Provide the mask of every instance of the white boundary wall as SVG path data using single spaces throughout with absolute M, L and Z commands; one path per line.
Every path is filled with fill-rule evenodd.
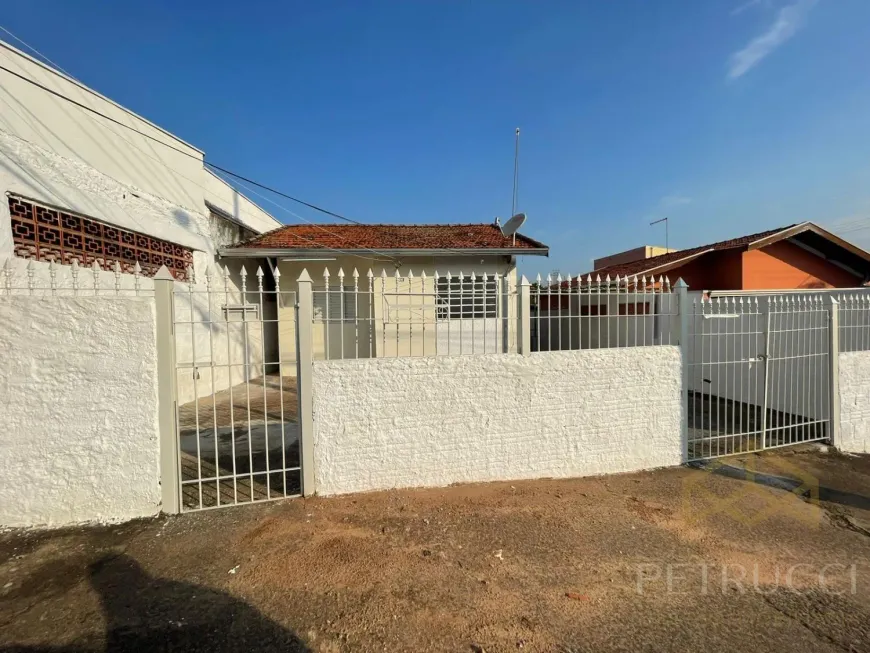
M 89 521 L 119 521 L 157 514 L 160 504 L 157 384 L 154 302 L 152 298 L 89 298 L 0 296 L 0 351 L 3 355 L 0 394 L 5 420 L 0 437 L 0 457 L 4 466 L 0 479 L 0 524 L 8 526 L 58 526 Z
M 452 483 L 554 477 L 570 477 L 632 471 L 682 463 L 681 429 L 683 416 L 679 347 L 648 347 L 537 353 L 530 356 L 504 355 L 315 361 L 313 365 L 314 447 L 316 491 L 323 495 L 412 486 L 444 486 Z
M 870 351 L 839 353 L 840 432 L 836 445 L 841 450 L 858 453 L 870 453 Z

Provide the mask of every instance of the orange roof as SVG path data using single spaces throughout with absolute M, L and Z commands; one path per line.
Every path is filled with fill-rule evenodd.
M 510 250 L 527 254 L 548 254 L 548 249 L 546 245 L 520 234 L 516 234 L 516 239 L 502 235 L 500 228 L 494 224 L 365 225 L 347 224 L 309 225 L 311 224 L 285 226 L 234 245 L 230 249 L 287 250 L 418 250 Z

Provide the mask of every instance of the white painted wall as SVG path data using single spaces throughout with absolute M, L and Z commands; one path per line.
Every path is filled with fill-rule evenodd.
M 839 353 L 840 439 L 835 443 L 841 450 L 858 453 L 870 453 L 870 351 Z
M 89 521 L 118 521 L 156 514 L 160 508 L 155 318 L 153 298 L 89 298 L 0 296 L 0 349 L 3 353 L 3 371 L 0 375 L 0 400 L 5 421 L 0 437 L 0 455 L 4 469 L 0 477 L 0 524 L 11 526 L 58 526 Z
M 314 361 L 313 379 L 315 479 L 318 494 L 332 494 L 412 486 L 443 486 L 451 483 L 604 474 L 681 464 L 681 359 L 678 347 L 664 346 L 540 353 L 529 356 L 495 355 Z

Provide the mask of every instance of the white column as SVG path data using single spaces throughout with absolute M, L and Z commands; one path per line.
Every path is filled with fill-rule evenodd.
M 531 352 L 531 337 L 530 328 L 531 324 L 530 313 L 530 284 L 527 278 L 523 275 L 520 282 L 517 295 L 518 299 L 518 353 L 524 356 L 529 356 Z
M 315 493 L 313 426 L 312 367 L 313 360 L 312 345 L 313 298 L 312 280 L 306 269 L 304 269 L 298 279 L 298 309 L 296 314 L 297 352 L 297 387 L 299 406 L 299 428 L 302 495 L 309 496 Z
M 165 266 L 161 266 L 154 278 L 157 349 L 159 448 L 159 457 L 162 511 L 169 514 L 175 514 L 181 512 L 180 471 L 180 452 L 176 426 L 176 374 L 174 312 L 174 278 Z

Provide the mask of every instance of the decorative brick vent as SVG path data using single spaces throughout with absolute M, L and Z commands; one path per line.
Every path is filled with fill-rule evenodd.
M 21 198 L 10 196 L 9 203 L 15 256 L 70 266 L 75 259 L 82 266 L 92 266 L 95 261 L 103 270 L 111 271 L 117 261 L 123 272 L 133 273 L 135 264 L 139 262 L 143 276 L 154 276 L 161 265 L 165 265 L 177 280 L 187 281 L 188 267 L 192 265 L 192 251 L 184 247 L 139 233 L 123 229 L 89 218 L 38 205 Z

